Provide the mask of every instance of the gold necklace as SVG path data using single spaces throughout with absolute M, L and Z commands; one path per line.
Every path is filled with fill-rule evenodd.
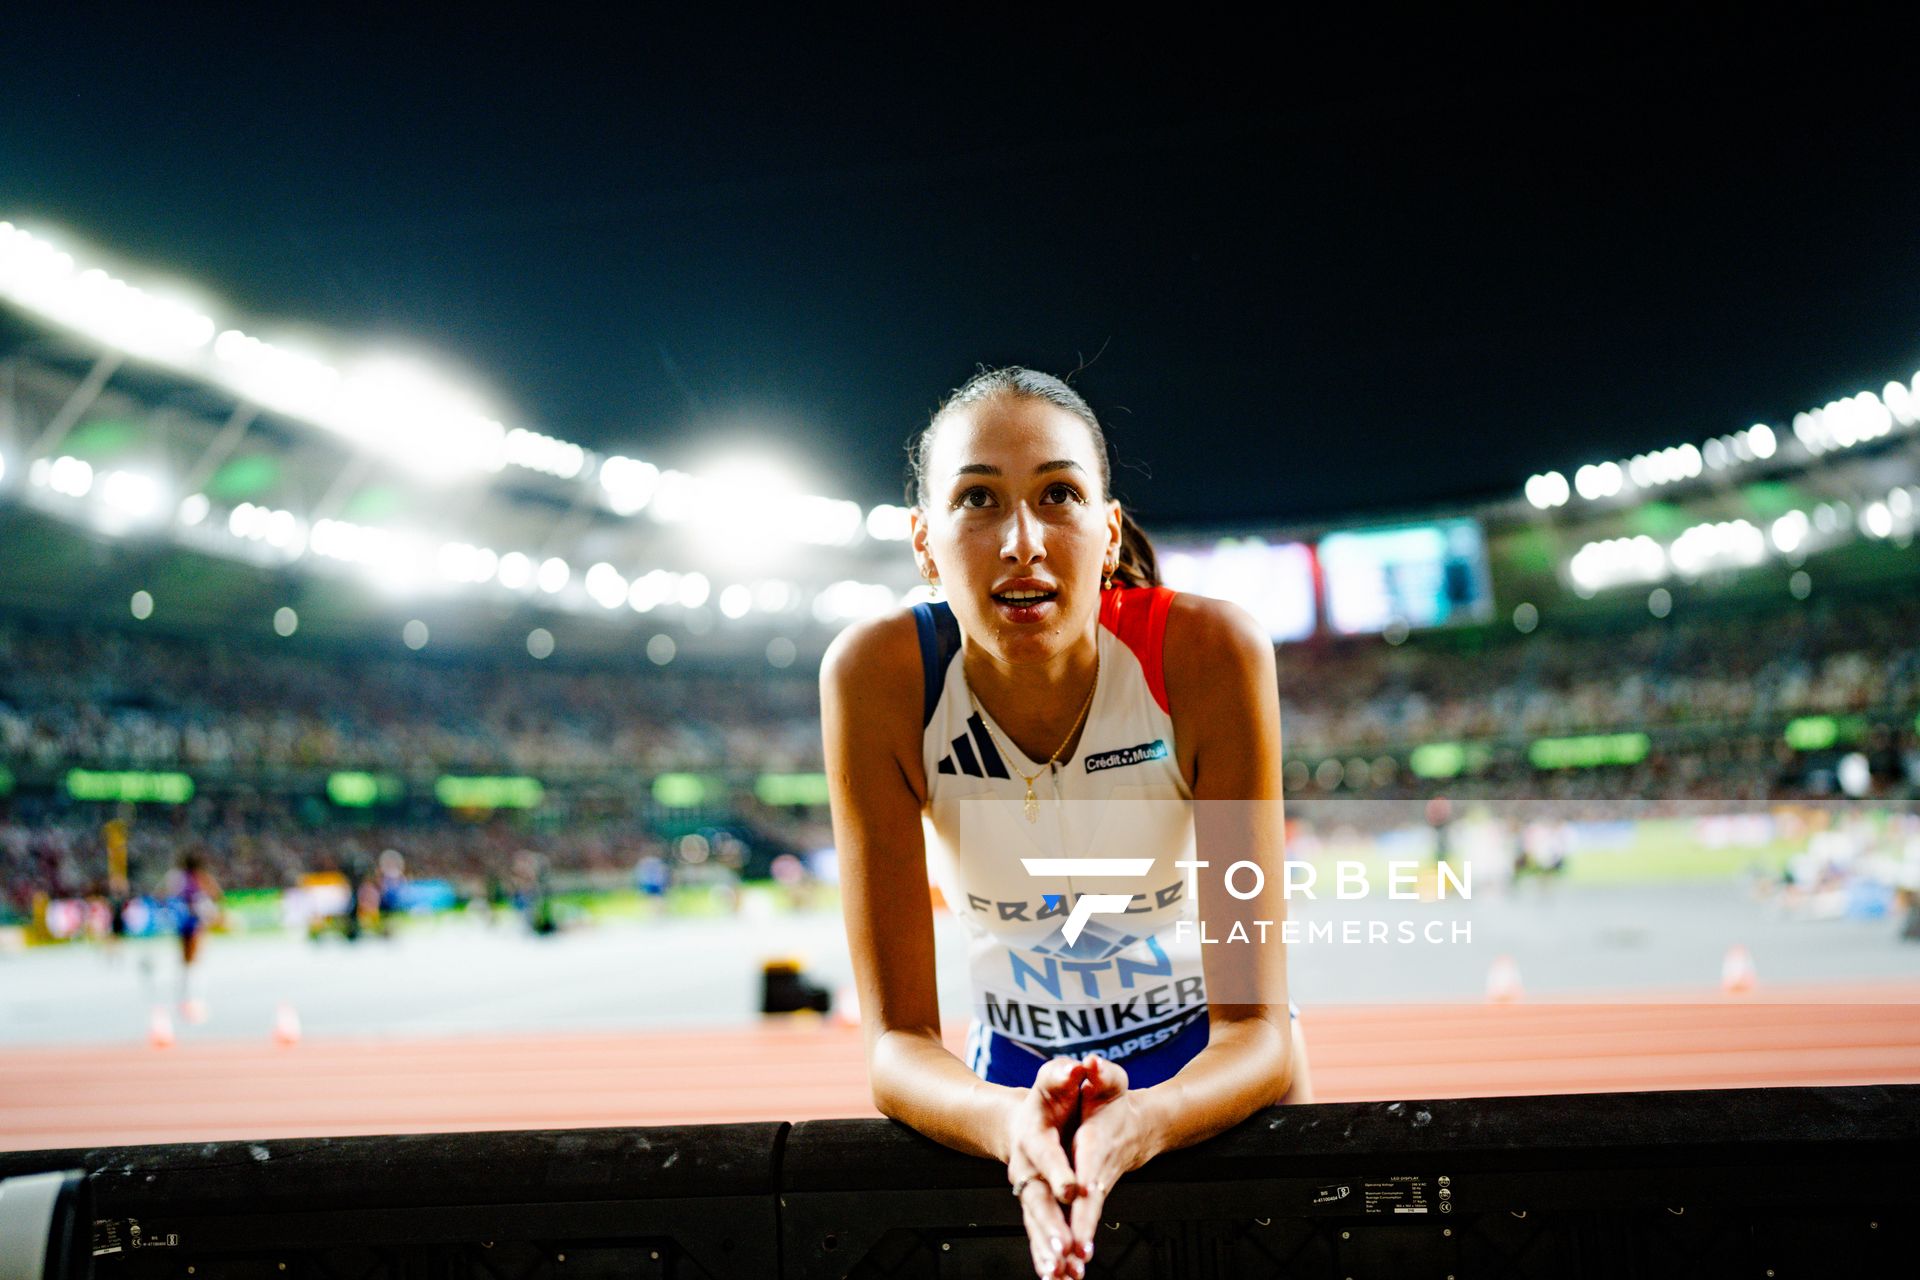
M 1096 643 L 1096 667 L 1093 680 L 1074 722 L 1060 744 L 1039 770 L 1030 776 L 1023 774 L 1013 762 L 1015 754 L 1002 740 L 976 699 L 969 683 L 967 689 L 971 705 L 999 749 L 1009 769 L 1021 778 L 1025 786 L 1023 813 L 1029 823 L 1037 822 L 1039 805 L 1034 792 L 1034 783 L 1040 775 L 1054 766 L 1065 747 L 1079 729 L 1089 710 L 1099 679 L 1099 651 Z

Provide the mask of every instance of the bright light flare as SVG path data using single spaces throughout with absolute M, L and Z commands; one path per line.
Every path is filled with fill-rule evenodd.
M 149 519 L 160 511 L 163 501 L 161 484 L 156 478 L 142 473 L 124 470 L 117 470 L 106 474 L 100 485 L 100 500 L 120 514 L 135 520 Z
M 1564 475 L 1557 471 L 1531 476 L 1525 485 L 1525 495 L 1530 504 L 1541 510 L 1562 506 L 1569 500 L 1570 488 Z
M 650 464 L 615 454 L 604 459 L 599 466 L 598 479 L 610 509 L 623 516 L 630 516 L 645 508 L 652 500 L 661 478 L 660 469 Z

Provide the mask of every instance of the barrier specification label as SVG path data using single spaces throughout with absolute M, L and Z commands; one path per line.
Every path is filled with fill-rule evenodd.
M 1368 1214 L 1424 1214 L 1450 1211 L 1451 1190 L 1444 1190 L 1437 1196 L 1431 1179 L 1416 1175 L 1398 1175 L 1384 1178 L 1363 1180 L 1361 1184 L 1363 1211 Z

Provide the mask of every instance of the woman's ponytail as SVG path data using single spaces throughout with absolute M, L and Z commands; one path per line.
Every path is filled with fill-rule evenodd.
M 1133 587 L 1158 586 L 1161 582 L 1154 549 L 1147 535 L 1123 505 L 1121 513 L 1121 540 L 1116 571 L 1112 578 L 1117 585 Z

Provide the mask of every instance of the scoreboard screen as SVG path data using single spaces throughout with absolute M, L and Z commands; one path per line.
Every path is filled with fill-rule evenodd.
M 1398 622 L 1410 628 L 1485 621 L 1492 616 L 1492 592 L 1483 531 L 1475 520 L 1458 520 L 1427 524 L 1350 531 L 1327 535 L 1317 546 L 1324 577 L 1328 623 L 1332 630 L 1343 634 L 1378 633 Z
M 1158 550 L 1157 557 L 1166 584 L 1178 590 L 1226 599 L 1242 606 L 1264 625 L 1275 642 L 1296 641 L 1310 636 L 1315 628 L 1316 608 L 1311 551 L 1301 543 L 1269 543 L 1258 538 L 1225 538 L 1210 543 L 1172 546 Z

